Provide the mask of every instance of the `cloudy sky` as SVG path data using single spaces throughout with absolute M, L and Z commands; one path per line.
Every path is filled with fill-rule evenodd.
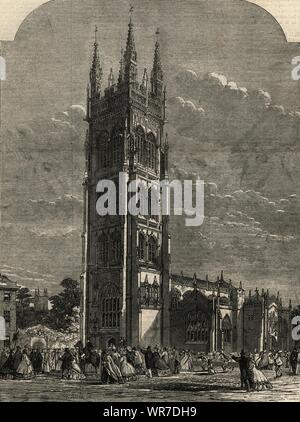
M 134 20 L 140 76 L 144 67 L 151 67 L 156 28 L 160 27 L 163 63 L 168 90 L 168 126 L 170 145 L 170 161 L 173 177 L 199 177 L 205 181 L 205 224 L 198 228 L 186 228 L 182 218 L 172 218 L 172 271 L 215 278 L 222 268 L 226 277 L 237 283 L 242 280 L 246 288 L 267 287 L 275 291 L 280 290 L 285 298 L 300 296 L 299 190 L 300 173 L 299 160 L 300 96 L 299 83 L 291 80 L 291 58 L 299 55 L 299 44 L 287 43 L 282 29 L 270 15 L 253 4 L 236 0 L 163 0 L 140 0 L 135 7 Z M 3 272 L 31 287 L 47 286 L 53 293 L 64 276 L 78 277 L 80 272 L 82 187 L 85 96 L 94 26 L 98 25 L 101 57 L 106 79 L 111 66 L 117 75 L 121 47 L 125 43 L 128 20 L 128 2 L 116 0 L 53 0 L 33 12 L 24 20 L 13 42 L 5 42 L 3 47 L 7 62 L 7 78 L 2 87 L 0 266 Z

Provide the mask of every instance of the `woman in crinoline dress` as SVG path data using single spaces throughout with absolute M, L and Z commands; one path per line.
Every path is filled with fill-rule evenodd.
M 79 356 L 75 349 L 71 349 L 71 354 L 73 358 L 71 364 L 70 379 L 73 380 L 82 380 L 86 378 L 85 376 L 82 372 L 80 366 Z
M 33 367 L 30 360 L 28 351 L 25 349 L 24 348 L 22 355 L 21 361 L 16 370 L 16 377 L 19 378 L 26 379 L 30 379 L 32 378 L 34 374 Z
M 118 383 L 123 383 L 123 379 L 122 374 L 118 366 L 114 361 L 111 355 L 111 351 L 103 351 L 102 356 L 102 365 L 101 378 L 101 382 L 105 384 Z
M 189 350 L 188 350 L 184 351 L 184 352 L 180 362 L 181 370 L 184 371 L 193 371 L 193 361 L 192 356 Z
M 257 369 L 255 363 L 254 356 L 250 355 L 250 361 L 249 370 L 252 371 L 253 376 L 252 379 L 253 380 L 253 384 L 252 388 L 259 391 L 265 389 L 269 389 L 273 388 L 272 385 L 268 379 L 261 370 Z
M 136 379 L 136 372 L 134 367 L 128 361 L 125 353 L 123 354 L 122 354 L 119 361 L 120 369 L 122 376 L 125 380 Z

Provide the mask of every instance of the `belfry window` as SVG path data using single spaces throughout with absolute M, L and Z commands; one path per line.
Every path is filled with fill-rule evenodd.
M 118 328 L 120 325 L 120 302 L 121 300 L 119 290 L 116 286 L 109 286 L 104 290 L 101 302 L 102 328 Z
M 136 143 L 137 159 L 138 163 L 143 164 L 145 164 L 145 135 L 143 130 L 142 127 L 138 126 L 136 130 L 136 138 L 135 136 Z
M 113 262 L 119 264 L 121 259 L 121 237 L 120 232 L 117 232 L 117 231 L 112 234 L 111 242 L 112 248 L 112 252 L 111 257 Z
M 153 263 L 156 263 L 157 251 L 157 241 L 154 236 L 150 236 L 148 244 L 148 260 Z
M 106 168 L 110 165 L 110 161 L 109 140 L 109 136 L 108 132 L 104 131 L 100 134 L 98 146 L 98 156 L 99 154 L 98 166 L 101 168 Z
M 145 258 L 145 238 L 144 234 L 140 232 L 139 234 L 138 241 L 138 256 L 140 260 L 144 260 Z
M 147 165 L 150 169 L 155 170 L 156 170 L 156 144 L 154 135 L 150 132 L 147 136 Z
M 112 152 L 111 150 L 112 161 L 112 165 L 117 165 L 120 163 L 122 156 L 122 147 L 123 149 L 122 140 L 123 140 L 122 129 L 119 128 L 114 130 L 111 142 L 111 146 Z
M 107 235 L 106 234 L 102 234 L 99 236 L 98 243 L 98 263 L 103 264 L 101 265 L 106 265 L 108 261 L 109 257 L 109 239 Z

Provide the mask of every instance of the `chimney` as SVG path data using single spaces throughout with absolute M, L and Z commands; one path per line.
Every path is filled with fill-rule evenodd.
M 221 270 L 221 278 L 220 279 L 222 283 L 224 281 L 223 274 L 223 270 Z

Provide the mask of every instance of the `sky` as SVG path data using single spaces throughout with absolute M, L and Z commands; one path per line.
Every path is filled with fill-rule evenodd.
M 247 289 L 257 287 L 281 291 L 285 299 L 298 297 L 300 293 L 299 238 L 299 129 L 300 125 L 299 84 L 291 79 L 291 59 L 299 54 L 298 43 L 288 43 L 282 29 L 271 15 L 251 3 L 234 0 L 164 0 L 142 0 L 137 3 L 134 14 L 135 36 L 138 53 L 139 76 L 152 63 L 156 28 L 160 28 L 162 61 L 167 85 L 171 176 L 180 178 L 199 177 L 205 181 L 205 221 L 203 226 L 193 229 L 184 227 L 184 219 L 177 217 L 171 220 L 172 250 L 172 271 L 203 277 L 207 274 L 213 280 L 221 270 L 237 285 L 241 280 Z M 10 277 L 31 287 L 46 287 L 54 293 L 63 277 L 79 277 L 81 264 L 82 182 L 84 160 L 83 145 L 86 127 L 84 121 L 86 87 L 90 63 L 94 26 L 98 25 L 101 58 L 105 81 L 112 66 L 117 75 L 121 47 L 125 44 L 128 20 L 128 2 L 101 0 L 54 0 L 43 5 L 24 20 L 12 41 L 3 44 L 7 65 L 7 79 L 2 85 L 0 269 Z

